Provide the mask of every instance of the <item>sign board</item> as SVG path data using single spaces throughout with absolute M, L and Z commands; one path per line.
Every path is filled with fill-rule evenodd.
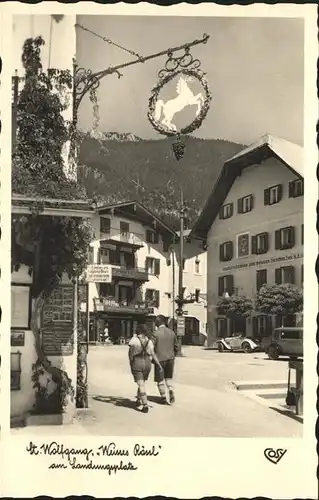
M 177 319 L 177 336 L 184 336 L 185 334 L 185 317 L 183 316 L 178 316 Z
M 92 264 L 87 267 L 86 279 L 88 282 L 103 283 L 111 283 L 112 281 L 112 268 L 110 265 L 106 264 Z
M 42 335 L 42 347 L 45 354 L 51 356 L 55 356 L 72 355 L 74 347 L 74 291 L 72 285 L 58 285 L 47 299 L 43 309 L 41 321 Z

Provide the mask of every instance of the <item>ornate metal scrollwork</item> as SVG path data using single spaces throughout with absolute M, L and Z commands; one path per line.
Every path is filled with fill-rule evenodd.
M 158 77 L 161 79 L 165 78 L 168 75 L 177 71 L 185 69 L 194 70 L 199 69 L 201 64 L 200 59 L 194 59 L 190 51 L 190 46 L 186 46 L 184 49 L 184 54 L 178 56 L 174 56 L 174 52 L 169 49 L 167 53 L 168 58 L 165 63 L 165 68 L 161 69 L 158 73 Z M 208 39 L 208 35 L 204 34 L 203 37 L 204 40 Z
M 100 83 L 100 79 L 93 74 L 92 70 L 78 67 L 75 67 L 74 74 L 74 88 L 75 108 L 77 109 L 84 95 L 90 90 L 95 90 L 99 87 Z

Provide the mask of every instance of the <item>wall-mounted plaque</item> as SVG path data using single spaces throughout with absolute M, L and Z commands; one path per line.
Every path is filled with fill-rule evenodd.
M 11 284 L 11 329 L 29 329 L 30 327 L 31 306 L 30 289 L 30 285 Z
M 11 330 L 11 346 L 24 346 L 25 342 L 25 331 L 21 330 Z
M 74 296 L 73 285 L 60 285 L 55 288 L 43 307 L 42 316 L 42 349 L 46 355 L 51 356 L 72 355 L 74 348 Z

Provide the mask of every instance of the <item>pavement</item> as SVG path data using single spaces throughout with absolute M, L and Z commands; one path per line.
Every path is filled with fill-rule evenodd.
M 272 410 L 272 399 L 267 397 L 267 390 L 275 394 L 276 403 L 284 405 L 285 392 L 283 388 L 287 378 L 287 361 L 272 361 L 263 353 L 224 353 L 193 346 L 183 346 L 183 357 L 176 359 L 175 382 L 176 403 L 165 406 L 160 404 L 156 385 L 151 377 L 147 384 L 150 410 L 148 414 L 144 414 L 137 410 L 135 403 L 136 387 L 133 381 L 128 367 L 127 346 L 91 346 L 88 360 L 89 384 L 89 409 L 79 411 L 73 424 L 60 426 L 58 432 L 63 429 L 63 434 L 75 434 L 117 436 L 210 437 L 302 437 L 302 424 L 294 418 L 290 418 L 287 413 Z M 256 395 L 262 393 L 266 394 L 263 404 L 255 397 L 247 397 L 247 382 L 251 392 Z M 41 426 L 40 434 L 48 434 L 56 432 L 56 428 Z M 31 432 L 31 427 L 14 431 L 17 432 Z M 242 381 L 246 390 L 238 390 Z

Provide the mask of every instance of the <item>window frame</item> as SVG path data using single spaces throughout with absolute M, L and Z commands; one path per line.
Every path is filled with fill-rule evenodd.
M 219 217 L 221 220 L 225 220 L 231 218 L 233 215 L 233 202 L 230 202 L 223 205 L 222 206 L 219 212 Z M 226 213 L 225 215 L 225 213 L 229 207 L 229 215 Z
M 299 178 L 297 179 L 293 179 L 295 180 L 289 182 L 289 198 L 297 198 L 303 196 L 304 196 L 304 180 L 303 178 Z M 296 186 L 297 186 L 300 185 L 300 193 L 297 189 L 296 191 Z M 297 195 L 296 193 L 297 190 Z
M 100 219 L 100 234 L 110 234 L 111 230 L 111 219 L 108 217 L 101 216 Z M 107 230 L 104 230 L 103 225 L 104 223 L 105 225 L 107 220 L 108 221 L 108 225 Z
M 242 197 L 237 200 L 237 210 L 238 214 L 245 214 L 251 212 L 253 209 L 253 194 L 249 194 Z M 249 200 L 249 209 L 246 210 L 245 207 L 245 200 Z
M 127 236 L 130 232 L 130 226 L 129 222 L 124 221 L 120 221 L 120 234 L 124 236 Z M 123 228 L 123 226 L 124 224 L 126 228 L 127 226 L 127 230 Z
M 219 254 L 220 262 L 227 262 L 232 260 L 234 252 L 233 251 L 233 242 L 229 240 L 220 244 Z

